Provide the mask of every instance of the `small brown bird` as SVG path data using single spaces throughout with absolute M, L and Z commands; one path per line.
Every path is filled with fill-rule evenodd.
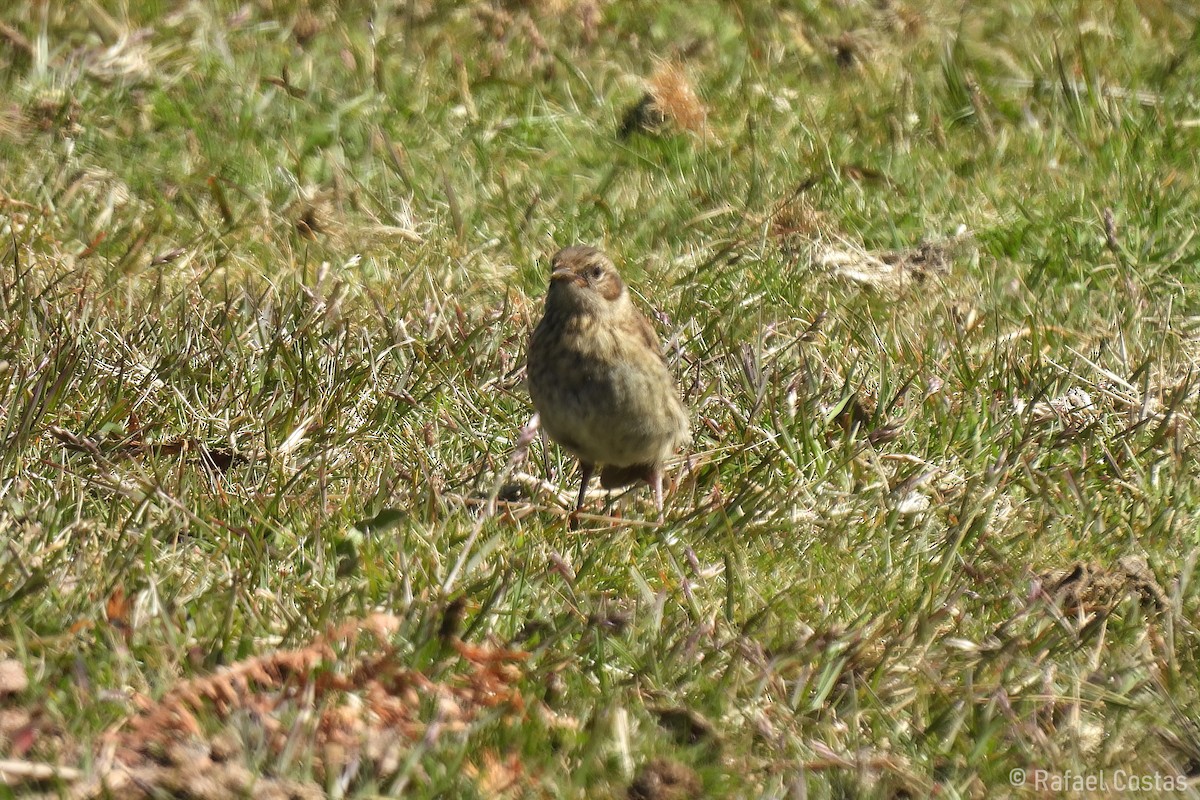
M 653 327 L 635 306 L 622 279 L 611 260 L 599 250 L 582 245 L 564 248 L 553 256 L 544 316 L 531 337 L 528 360 L 528 387 L 546 433 L 580 460 L 581 482 L 575 513 L 582 507 L 589 481 L 597 465 L 601 465 L 600 480 L 605 489 L 619 488 L 643 480 L 653 486 L 657 510 L 662 511 L 662 462 L 690 441 L 688 417 L 666 363 Z

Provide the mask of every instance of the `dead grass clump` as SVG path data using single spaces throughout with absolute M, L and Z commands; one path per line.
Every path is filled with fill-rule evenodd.
M 694 770 L 679 762 L 664 758 L 656 758 L 646 764 L 640 769 L 627 789 L 628 800 L 685 800 L 689 798 L 699 797 L 702 787 L 700 779 Z
M 914 282 L 923 283 L 929 278 L 949 273 L 964 241 L 970 240 L 970 233 L 964 232 L 946 239 L 925 241 L 910 249 L 872 252 L 843 239 L 835 245 L 816 243 L 813 254 L 813 263 L 827 270 L 835 276 L 861 285 L 884 289 L 899 289 Z
M 810 239 L 821 232 L 825 224 L 825 214 L 812 206 L 810 202 L 802 198 L 796 198 L 782 204 L 774 213 L 771 219 L 771 232 L 774 237 L 783 240 L 788 240 L 793 238 Z
M 156 761 L 149 761 L 135 765 L 117 764 L 103 776 L 103 781 L 82 783 L 67 796 L 77 798 L 113 798 L 117 800 L 139 800 L 162 797 L 178 797 L 196 800 L 221 800 L 235 797 L 254 798 L 258 800 L 318 800 L 327 796 L 317 782 L 286 779 L 274 776 L 254 774 L 240 759 L 230 759 L 218 748 L 211 748 L 200 740 L 171 743 Z
M 493 798 L 519 795 L 525 773 L 523 764 L 517 753 L 510 753 L 507 758 L 502 758 L 492 749 L 486 749 L 481 756 L 481 764 L 467 762 L 464 766 L 464 772 L 474 779 L 482 797 Z
M 450 641 L 460 660 L 443 673 L 429 674 L 406 666 L 400 652 L 389 642 L 401 624 L 397 617 L 382 613 L 347 623 L 304 646 L 245 659 L 210 675 L 183 681 L 156 701 L 140 698 L 140 710 L 108 734 L 94 780 L 77 788 L 76 797 L 138 796 L 133 787 L 153 787 L 170 792 L 186 785 L 193 796 L 259 796 L 257 786 L 236 755 L 240 745 L 220 735 L 209 737 L 210 722 L 252 718 L 270 756 L 296 751 L 299 740 L 312 759 L 313 769 L 323 779 L 360 773 L 392 777 L 401 769 L 412 746 L 432 747 L 444 733 L 463 733 L 487 710 L 520 715 L 525 705 L 516 688 L 524 652 Z M 274 787 L 273 797 L 309 797 L 307 784 Z M 491 785 L 504 783 L 497 769 L 486 764 L 481 774 Z M 197 792 L 206 785 L 213 791 Z
M 707 110 L 693 86 L 683 66 L 674 62 L 662 61 L 647 81 L 647 92 L 624 115 L 618 134 L 623 139 L 635 133 L 658 135 L 675 131 L 705 134 L 707 129 Z
M 655 104 L 669 121 L 680 129 L 698 133 L 703 133 L 707 120 L 707 110 L 696 92 L 683 67 L 677 63 L 662 62 L 649 79 L 649 91 L 653 98 Z
M 1024 415 L 1027 411 L 1032 422 L 1038 424 L 1056 421 L 1067 431 L 1077 431 L 1085 429 L 1099 418 L 1100 411 L 1090 394 L 1081 388 L 1074 387 L 1059 397 L 1037 402 L 1030 405 L 1020 398 L 1014 399 L 1014 408 L 1019 415 Z
M 24 121 L 26 129 L 31 132 L 42 133 L 56 132 L 63 137 L 76 136 L 82 133 L 84 129 L 81 120 L 83 114 L 81 105 L 76 98 L 61 92 L 46 92 L 30 102 L 24 110 Z
M 893 0 L 880 0 L 877 6 L 876 23 L 880 28 L 903 36 L 907 38 L 914 38 L 923 33 L 927 21 L 920 11 L 904 3 Z
M 513 2 L 477 2 L 470 5 L 470 13 L 480 27 L 487 44 L 489 57 L 483 72 L 488 75 L 505 67 L 522 63 L 528 75 L 540 75 L 547 78 L 555 72 L 553 48 L 549 42 L 556 38 L 562 28 L 573 31 L 573 35 L 585 46 L 594 45 L 599 36 L 602 19 L 602 0 L 520 0 Z M 515 42 L 523 42 L 530 47 L 523 59 L 513 57 L 510 51 Z
M 870 58 L 877 46 L 872 39 L 870 31 L 847 31 L 828 40 L 828 45 L 838 66 L 844 69 L 849 69 L 857 67 Z
M 1064 432 L 1074 434 L 1089 430 L 1102 423 L 1120 426 L 1124 435 L 1140 428 L 1161 427 L 1162 432 L 1181 438 L 1195 429 L 1195 420 L 1185 407 L 1185 401 L 1196 396 L 1192 381 L 1188 379 L 1173 385 L 1169 383 L 1136 386 L 1112 371 L 1087 361 L 1084 365 L 1096 373 L 1091 379 L 1079 369 L 1073 372 L 1064 367 L 1059 368 L 1085 385 L 1072 387 L 1057 397 L 1030 402 L 1022 398 L 1013 398 L 1013 408 L 1017 414 L 1028 419 L 1034 425 L 1058 424 Z
M 325 29 L 325 21 L 319 17 L 310 10 L 305 8 L 300 10 L 292 24 L 292 35 L 301 47 L 306 47 L 310 41 Z
M 1066 615 L 1079 618 L 1089 618 L 1093 615 L 1110 613 L 1126 596 L 1139 595 L 1160 612 L 1168 613 L 1172 606 L 1166 592 L 1158 583 L 1144 558 L 1129 556 L 1120 559 L 1115 569 L 1098 563 L 1078 562 L 1068 569 L 1053 570 L 1043 574 L 1041 579 L 1045 592 Z

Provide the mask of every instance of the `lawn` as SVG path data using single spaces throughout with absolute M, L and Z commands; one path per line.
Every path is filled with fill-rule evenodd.
M 929 2 L 328 1 L 14 1 L 0 12 L 0 795 L 88 798 L 544 797 L 548 798 L 1200 796 L 1200 287 L 1200 9 L 1180 0 Z M 694 444 L 670 466 L 663 523 L 644 487 L 610 498 L 597 488 L 578 531 L 567 528 L 578 468 L 554 442 L 521 434 L 533 411 L 523 382 L 527 337 L 540 316 L 552 252 L 574 242 L 606 249 L 655 325 L 691 416 Z

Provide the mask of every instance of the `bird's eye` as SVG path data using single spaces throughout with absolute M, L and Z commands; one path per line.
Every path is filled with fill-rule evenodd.
M 594 280 L 598 280 L 603 276 L 603 270 L 600 266 L 596 266 L 591 269 L 590 273 L 590 277 Z

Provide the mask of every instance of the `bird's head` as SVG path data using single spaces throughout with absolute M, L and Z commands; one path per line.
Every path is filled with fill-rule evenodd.
M 547 299 L 547 303 L 583 311 L 602 312 L 607 308 L 614 307 L 627 299 L 625 284 L 613 263 L 604 253 L 593 247 L 576 245 L 561 249 L 551 259 L 550 285 Z

